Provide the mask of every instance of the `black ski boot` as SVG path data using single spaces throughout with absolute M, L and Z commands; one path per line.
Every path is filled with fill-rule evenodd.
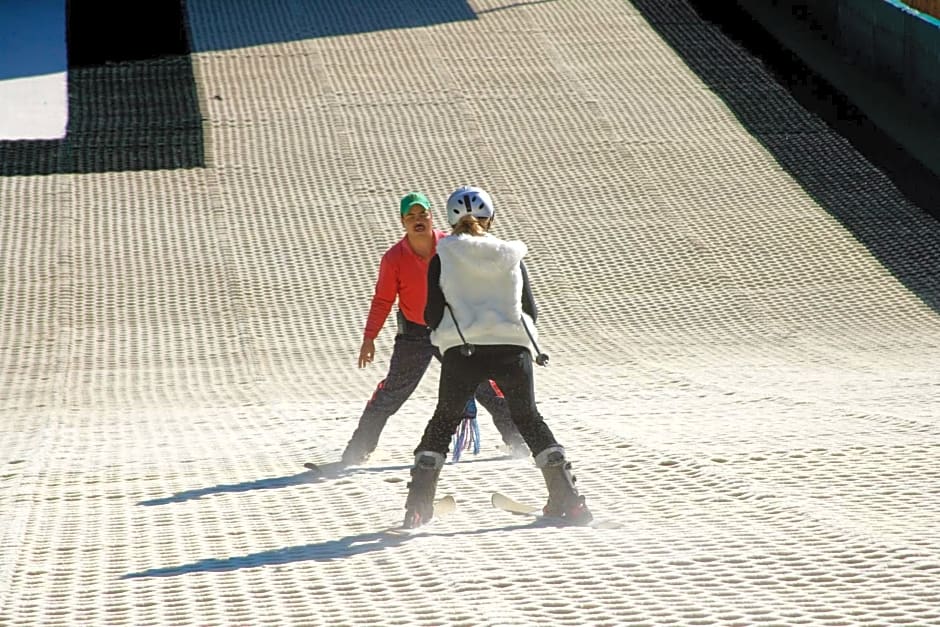
M 445 459 L 443 455 L 430 451 L 422 451 L 415 455 L 415 465 L 409 470 L 412 478 L 408 485 L 409 491 L 405 506 L 406 512 L 402 526 L 407 529 L 416 528 L 430 521 L 433 516 L 435 494 L 438 481 Z
M 535 460 L 543 475 L 549 492 L 549 499 L 543 510 L 545 516 L 561 518 L 576 524 L 587 524 L 593 520 L 593 516 L 586 506 L 584 497 L 580 494 L 575 486 L 576 478 L 571 472 L 571 464 L 566 460 L 563 448 L 556 445 L 545 449 L 536 456 Z

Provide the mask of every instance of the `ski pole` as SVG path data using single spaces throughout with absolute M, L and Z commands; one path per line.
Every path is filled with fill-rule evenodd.
M 462 333 L 451 306 L 445 301 L 445 305 L 449 311 L 455 327 L 460 338 L 463 343 L 461 349 L 461 353 L 464 357 L 468 357 L 474 354 L 475 350 L 475 346 L 467 342 Z
M 537 356 L 535 360 L 538 365 L 543 366 L 547 366 L 549 359 L 548 355 L 541 352 L 523 316 L 520 316 L 520 320 L 537 354 Z

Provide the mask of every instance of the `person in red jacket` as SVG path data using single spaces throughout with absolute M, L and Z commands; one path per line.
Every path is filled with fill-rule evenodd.
M 447 235 L 444 231 L 434 229 L 429 200 L 423 193 L 410 192 L 400 200 L 401 223 L 405 230 L 405 236 L 383 254 L 359 353 L 358 366 L 362 369 L 375 360 L 375 340 L 396 301 L 398 305 L 397 318 L 398 327 L 387 375 L 378 385 L 360 417 L 358 424 L 342 455 L 342 465 L 347 466 L 363 463 L 376 448 L 382 431 L 391 415 L 395 414 L 417 387 L 433 358 L 440 360 L 440 353 L 430 340 L 430 331 L 425 323 L 424 314 L 427 296 L 428 263 L 436 252 L 436 242 Z M 493 417 L 494 423 L 511 455 L 515 457 L 529 456 L 528 448 L 511 419 L 506 401 L 494 382 L 486 381 L 475 389 L 475 397 Z

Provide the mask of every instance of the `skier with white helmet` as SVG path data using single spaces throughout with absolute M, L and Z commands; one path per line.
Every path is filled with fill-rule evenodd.
M 427 271 L 429 261 L 435 253 L 437 242 L 447 234 L 433 227 L 430 202 L 424 193 L 412 192 L 402 197 L 399 204 L 401 224 L 405 231 L 405 236 L 383 254 L 357 363 L 361 369 L 374 361 L 375 341 L 396 301 L 398 305 L 397 320 L 398 326 L 387 374 L 378 385 L 359 418 L 358 424 L 343 453 L 340 467 L 358 465 L 366 461 L 375 448 L 390 416 L 396 413 L 417 387 L 433 358 L 439 358 L 439 353 L 429 340 L 429 330 L 424 321 Z M 520 457 L 528 454 L 528 450 L 508 414 L 508 408 L 501 391 L 488 381 L 479 385 L 465 396 L 465 405 L 475 413 L 474 396 L 489 411 L 510 455 Z
M 465 401 L 481 381 L 494 380 L 503 392 L 512 417 L 542 473 L 549 493 L 544 514 L 586 524 L 593 518 L 577 488 L 565 452 L 537 410 L 534 389 L 532 358 L 538 354 L 538 363 L 544 364 L 548 358 L 537 350 L 537 311 L 523 259 L 528 249 L 522 241 L 504 241 L 489 233 L 495 214 L 491 196 L 479 187 L 463 186 L 451 193 L 445 209 L 453 234 L 440 240 L 428 268 L 428 294 L 424 317 L 431 330 L 431 341 L 442 353 L 438 403 L 415 452 L 403 526 L 414 529 L 432 519 L 435 491 L 452 436 L 459 425 Z

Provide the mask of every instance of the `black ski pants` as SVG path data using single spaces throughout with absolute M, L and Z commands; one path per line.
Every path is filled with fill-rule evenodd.
M 389 418 L 397 412 L 418 386 L 429 365 L 432 358 L 441 359 L 439 351 L 430 341 L 429 330 L 409 322 L 396 337 L 387 375 L 378 385 L 362 414 L 343 455 L 344 460 L 354 462 L 373 452 L 377 446 L 381 434 Z M 473 396 L 492 415 L 494 423 L 506 444 L 511 446 L 518 445 L 522 439 L 513 423 L 506 400 L 496 392 L 488 381 L 484 379 L 468 389 L 461 404 L 461 414 L 469 399 Z
M 553 434 L 536 408 L 532 360 L 531 354 L 526 348 L 510 345 L 476 345 L 472 356 L 463 356 L 459 346 L 448 349 L 443 355 L 437 407 L 425 430 L 419 446 L 415 450 L 415 455 L 421 451 L 432 451 L 447 456 L 452 437 L 461 421 L 466 400 L 481 383 L 492 380 L 499 386 L 507 402 L 512 420 L 534 456 L 550 446 L 558 444 Z

